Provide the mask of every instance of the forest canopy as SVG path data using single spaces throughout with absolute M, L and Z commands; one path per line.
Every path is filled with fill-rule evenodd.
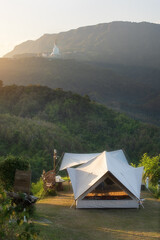
M 0 87 L 0 158 L 1 160 L 9 154 L 20 157 L 25 157 L 31 165 L 33 181 L 39 178 L 43 169 L 48 170 L 53 168 L 53 149 L 56 148 L 58 152 L 58 156 L 61 156 L 63 152 L 100 152 L 105 150 L 110 151 L 120 149 L 124 150 L 129 162 L 138 163 L 144 153 L 154 156 L 159 154 L 160 144 L 160 128 L 134 120 L 121 113 L 114 112 L 113 110 L 109 109 L 102 105 L 91 101 L 87 95 L 83 97 L 75 93 L 63 91 L 62 89 L 51 89 L 47 87 L 37 86 L 4 86 L 1 82 Z

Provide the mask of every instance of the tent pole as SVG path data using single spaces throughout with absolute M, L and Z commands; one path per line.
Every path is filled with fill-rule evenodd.
M 54 169 L 56 175 L 56 161 L 57 155 L 57 151 L 58 150 L 54 149 L 53 159 L 54 165 Z

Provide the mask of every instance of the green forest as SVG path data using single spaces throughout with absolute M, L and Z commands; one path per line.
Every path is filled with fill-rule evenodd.
M 59 161 L 64 152 L 88 153 L 93 152 L 111 151 L 113 150 L 122 149 L 125 151 L 128 161 L 137 164 L 144 153 L 154 156 L 159 154 L 160 144 L 160 128 L 152 125 L 146 124 L 128 117 L 124 114 L 116 112 L 102 105 L 90 100 L 89 95 L 81 96 L 70 91 L 64 91 L 61 89 L 51 89 L 47 87 L 31 85 L 29 86 L 4 86 L 0 80 L 0 162 L 8 155 L 18 156 L 28 160 L 31 166 L 33 180 L 35 181 L 40 177 L 43 170 L 48 170 L 53 168 L 53 149 L 57 149 Z

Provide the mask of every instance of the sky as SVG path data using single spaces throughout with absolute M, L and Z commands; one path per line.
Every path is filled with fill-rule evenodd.
M 105 23 L 115 21 L 123 21 L 140 22 L 145 21 L 160 24 L 160 0 L 0 0 L 0 58 L 6 53 L 12 50 L 19 43 L 29 40 L 34 40 L 46 33 L 58 33 L 83 26 L 94 25 L 100 23 Z

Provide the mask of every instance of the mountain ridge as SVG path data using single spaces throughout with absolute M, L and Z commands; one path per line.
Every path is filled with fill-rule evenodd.
M 160 37 L 160 24 L 157 24 L 145 22 L 138 23 L 130 22 L 120 22 L 116 21 L 109 23 L 100 23 L 100 24 L 83 27 L 79 27 L 78 29 L 73 29 L 65 32 L 61 32 L 56 34 L 45 34 L 36 40 L 29 40 L 16 46 L 14 50 L 4 56 L 5 57 L 12 57 L 16 55 L 28 53 L 41 54 L 45 52 L 51 53 L 55 40 L 58 40 L 58 45 L 62 54 L 64 58 L 74 58 L 80 60 L 88 60 L 93 61 L 97 60 L 99 61 L 118 64 L 118 63 L 130 65 L 134 64 L 139 65 L 152 66 L 159 67 L 160 57 L 160 44 L 158 40 Z

